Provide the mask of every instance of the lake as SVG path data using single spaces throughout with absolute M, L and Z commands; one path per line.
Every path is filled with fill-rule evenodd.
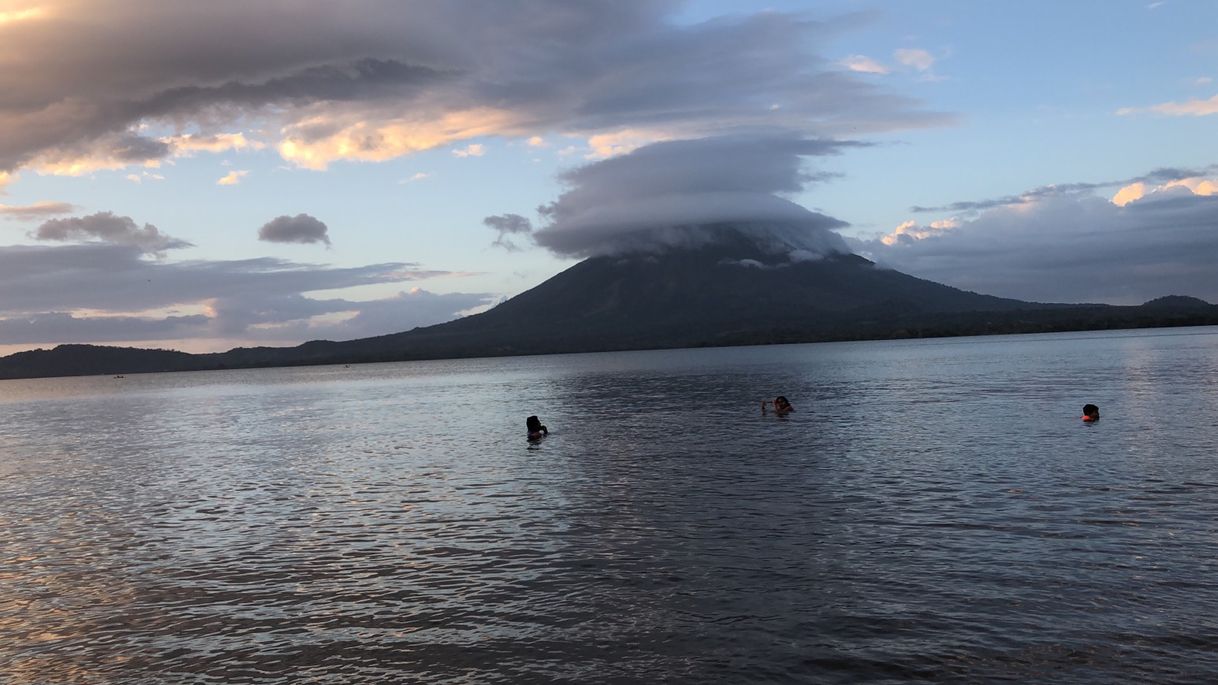
M 716 682 L 1214 682 L 1218 669 L 1218 328 L 1207 328 L 660 351 L 0 382 L 0 680 L 5 683 Z M 779 394 L 789 397 L 797 411 L 785 417 L 761 414 L 760 401 Z M 525 441 L 525 416 L 537 413 L 552 433 L 537 445 Z M 1100 405 L 1099 423 L 1079 421 L 1086 402 Z

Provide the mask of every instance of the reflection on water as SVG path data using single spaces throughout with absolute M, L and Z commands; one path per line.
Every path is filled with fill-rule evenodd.
M 1211 681 L 1218 677 L 1218 578 L 1214 553 L 1218 500 L 1218 331 L 1189 330 L 652 352 L 320 368 L 0 382 L 0 679 L 7 683 L 262 683 L 598 681 L 960 681 L 1002 678 L 1060 682 Z M 782 392 L 798 409 L 786 418 L 760 415 L 759 402 Z M 524 417 L 537 413 L 553 432 L 537 446 L 525 442 Z M 1091 426 L 1077 420 L 1083 402 L 1098 403 L 1105 418 Z

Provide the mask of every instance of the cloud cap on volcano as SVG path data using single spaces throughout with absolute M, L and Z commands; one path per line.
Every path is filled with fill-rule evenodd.
M 799 191 L 808 183 L 824 177 L 804 170 L 803 157 L 835 154 L 843 148 L 862 145 L 856 142 L 809 139 L 792 135 L 734 136 L 654 143 L 625 155 L 594 163 L 564 173 L 560 178 L 571 187 L 556 200 L 538 210 L 549 223 L 533 233 L 536 243 L 560 256 L 578 258 L 680 247 L 693 247 L 715 241 L 724 225 L 741 225 L 741 232 L 772 251 L 806 250 L 815 253 L 850 252 L 844 241 L 829 229 L 845 227 L 847 223 L 812 211 L 778 195 Z

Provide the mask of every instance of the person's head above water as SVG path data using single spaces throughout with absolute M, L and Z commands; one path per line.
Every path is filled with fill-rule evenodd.
M 539 419 L 536 415 L 527 417 L 526 422 L 527 431 L 530 435 L 541 434 L 548 434 L 548 430 L 546 426 L 542 425 Z
M 1097 406 L 1091 403 L 1084 405 L 1082 419 L 1085 421 L 1097 421 L 1100 417 L 1099 410 Z
M 766 414 L 767 405 L 772 405 L 776 414 L 783 415 L 794 410 L 792 406 L 785 396 L 780 395 L 773 400 L 762 400 L 761 407 L 762 414 Z

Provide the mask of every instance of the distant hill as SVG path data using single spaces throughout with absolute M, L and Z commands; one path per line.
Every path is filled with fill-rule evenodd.
M 1141 305 L 1142 308 L 1163 309 L 1178 309 L 1182 310 L 1186 309 L 1203 310 L 1209 309 L 1216 306 L 1198 298 L 1176 295 L 1170 295 L 1151 300 Z
M 71 344 L 58 346 L 50 350 L 33 350 L 0 357 L 0 378 L 40 377 L 151 372 L 178 370 L 189 370 L 207 368 L 206 364 L 195 355 L 174 351 Z
M 314 341 L 292 348 L 239 348 L 223 353 L 196 355 L 170 351 L 70 345 L 0 357 L 0 378 L 208 369 L 659 348 L 1010 333 L 1218 324 L 1218 307 L 1192 297 L 1169 296 L 1135 307 L 1031 303 L 969 292 L 878 267 L 858 255 L 837 255 L 794 261 L 761 248 L 745 237 L 729 235 L 714 245 L 695 249 L 588 259 L 482 314 L 407 332 L 343 342 Z

